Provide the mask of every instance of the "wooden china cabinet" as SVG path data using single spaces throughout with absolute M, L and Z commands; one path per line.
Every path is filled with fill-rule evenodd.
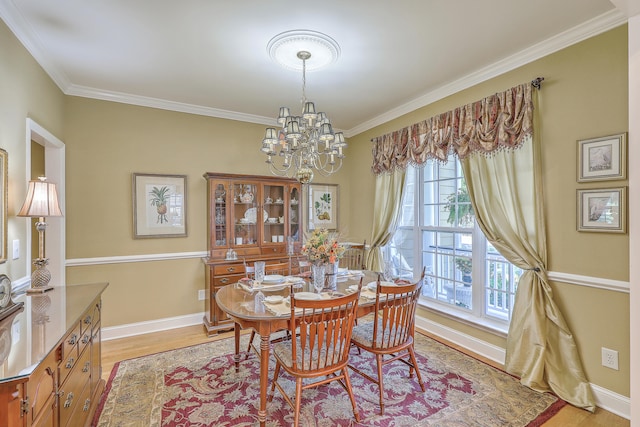
M 269 176 L 205 173 L 204 177 L 207 181 L 207 202 L 208 256 L 203 259 L 205 267 L 206 289 L 204 325 L 208 335 L 233 328 L 233 324 L 217 306 L 215 298 L 218 289 L 245 276 L 244 262 L 251 264 L 256 261 L 261 260 L 267 263 L 292 262 L 292 254 L 299 252 L 302 238 L 302 203 L 301 184 L 296 180 Z

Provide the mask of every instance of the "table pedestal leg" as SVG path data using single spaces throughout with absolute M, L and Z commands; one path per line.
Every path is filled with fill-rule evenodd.
M 267 413 L 266 409 L 269 363 L 270 341 L 270 334 L 265 335 L 261 335 L 260 348 L 260 407 L 258 413 L 258 418 L 261 427 L 264 427 L 266 423 L 266 417 Z
M 235 368 L 236 374 L 239 370 L 240 352 L 240 326 L 238 323 L 234 323 L 235 346 L 235 350 L 234 359 Z

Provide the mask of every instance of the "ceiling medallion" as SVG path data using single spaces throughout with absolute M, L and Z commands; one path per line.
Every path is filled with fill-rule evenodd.
M 272 38 L 267 45 L 267 50 L 272 60 L 287 69 L 298 71 L 302 70 L 302 63 L 297 56 L 298 52 L 305 51 L 312 53 L 312 57 L 306 60 L 305 66 L 307 71 L 317 70 L 337 61 L 341 52 L 340 47 L 336 41 L 329 36 L 319 32 L 308 30 L 293 30 L 281 33 Z

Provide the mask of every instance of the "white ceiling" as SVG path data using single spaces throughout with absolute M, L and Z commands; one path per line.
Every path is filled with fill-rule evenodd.
M 626 16 L 607 0 L 401 0 L 392 2 L 367 0 L 326 0 L 319 2 L 273 0 L 0 0 L 0 16 L 64 93 L 272 125 L 279 106 L 296 107 L 301 99 L 302 72 L 287 70 L 272 62 L 266 49 L 269 40 L 281 32 L 298 29 L 315 30 L 333 37 L 341 46 L 341 56 L 335 64 L 307 74 L 307 97 L 316 103 L 317 111 L 326 111 L 335 127 L 350 136 L 445 96 L 626 22 Z

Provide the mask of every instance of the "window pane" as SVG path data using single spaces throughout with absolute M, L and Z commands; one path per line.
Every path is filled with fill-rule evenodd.
M 493 245 L 487 242 L 486 271 L 485 304 L 487 316 L 507 321 L 511 319 L 510 318 L 518 282 L 523 272 L 523 270 L 513 265 L 500 255 Z
M 407 229 L 399 228 L 394 235 L 391 241 L 388 245 L 388 259 L 391 260 L 392 266 L 392 274 L 394 277 L 403 278 L 409 280 L 414 280 L 414 267 L 416 264 L 414 258 L 414 249 L 415 245 L 413 229 Z

